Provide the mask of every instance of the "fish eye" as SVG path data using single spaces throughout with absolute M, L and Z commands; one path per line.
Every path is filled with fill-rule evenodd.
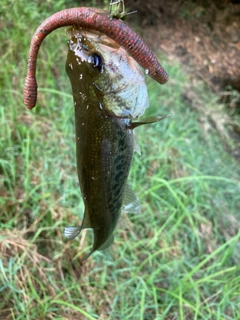
M 92 63 L 94 68 L 96 68 L 100 71 L 102 70 L 103 66 L 103 62 L 102 58 L 99 54 L 95 53 L 93 53 L 91 57 L 91 63 Z

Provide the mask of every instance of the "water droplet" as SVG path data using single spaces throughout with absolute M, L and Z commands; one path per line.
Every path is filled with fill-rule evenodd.
M 99 106 L 102 111 L 103 107 L 101 103 L 99 103 Z
M 148 75 L 149 73 L 149 69 L 145 69 L 145 74 Z

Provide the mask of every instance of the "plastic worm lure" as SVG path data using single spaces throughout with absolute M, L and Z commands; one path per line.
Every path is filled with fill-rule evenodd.
M 139 64 L 142 68 L 146 70 L 148 75 L 161 84 L 168 82 L 168 76 L 166 72 L 160 64 L 155 56 L 139 36 L 121 20 L 116 18 L 110 19 L 107 12 L 103 10 L 94 8 L 81 7 L 77 8 L 65 9 L 54 14 L 45 20 L 36 30 L 31 41 L 28 59 L 28 70 L 24 90 L 24 103 L 28 109 L 32 109 L 36 105 L 37 95 L 36 66 L 37 57 L 40 46 L 44 39 L 53 31 L 59 28 L 73 25 L 96 30 L 103 33 L 112 39 L 125 49 Z

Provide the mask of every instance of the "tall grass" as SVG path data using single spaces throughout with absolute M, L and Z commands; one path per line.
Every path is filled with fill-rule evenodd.
M 191 82 L 176 62 L 161 59 L 170 75 L 170 82 L 162 87 L 148 80 L 151 105 L 145 116 L 173 113 L 171 117 L 157 124 L 137 128 L 136 132 L 143 155 L 135 155 L 129 179 L 129 183 L 138 195 L 143 205 L 138 215 L 122 215 L 115 233 L 115 244 L 107 251 L 97 252 L 82 265 L 77 261 L 85 246 L 91 243 L 84 232 L 79 239 L 69 242 L 62 236 L 63 226 L 81 222 L 83 207 L 76 174 L 73 108 L 70 86 L 64 70 L 67 47 L 67 38 L 63 29 L 56 31 L 45 40 L 40 52 L 38 63 L 39 94 L 37 106 L 31 113 L 24 108 L 22 95 L 29 41 L 37 25 L 52 12 L 75 5 L 66 1 L 33 2 L 4 0 L 0 8 L 5 19 L 1 21 L 0 126 L 0 292 L 0 319 L 145 319 L 240 319 L 240 234 L 239 230 L 240 212 L 239 164 L 227 151 L 232 143 L 227 131 L 228 116 L 213 94 L 198 81 Z

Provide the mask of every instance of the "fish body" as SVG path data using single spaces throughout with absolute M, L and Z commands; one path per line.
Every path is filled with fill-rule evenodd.
M 70 239 L 74 239 L 83 228 L 92 228 L 94 233 L 94 243 L 91 251 L 84 259 L 96 250 L 108 247 L 113 241 L 112 233 L 118 221 L 126 190 L 126 183 L 132 160 L 134 149 L 133 131 L 131 127 L 132 120 L 142 114 L 148 105 L 148 96 L 143 74 L 133 59 L 127 55 L 126 51 L 117 45 L 114 41 L 106 42 L 106 38 L 100 40 L 100 35 L 81 29 L 73 28 L 70 32 L 69 50 L 66 65 L 66 70 L 72 86 L 75 110 L 76 142 L 78 176 L 85 207 L 83 222 L 80 227 L 69 227 L 65 228 L 65 235 Z M 136 90 L 137 82 L 142 90 Z M 94 35 L 92 40 L 88 34 Z

